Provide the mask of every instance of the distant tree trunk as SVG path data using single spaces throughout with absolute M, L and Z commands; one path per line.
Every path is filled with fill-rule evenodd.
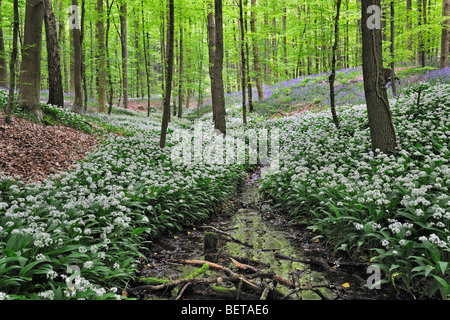
M 123 83 L 123 88 L 124 108 L 127 109 L 128 107 L 128 60 L 127 37 L 127 5 L 124 1 L 120 7 L 120 15 L 121 37 L 122 63 L 122 71 L 123 75 L 122 79 Z
M 245 42 L 246 50 L 246 57 L 247 65 L 246 63 L 247 71 L 247 79 L 248 95 L 248 99 L 249 111 L 252 112 L 254 111 L 253 100 L 252 84 L 251 80 L 250 65 L 250 54 L 249 45 L 248 41 Z M 244 21 L 245 29 L 245 33 L 248 33 L 248 28 L 247 15 L 246 13 Z M 247 2 L 246 0 L 245 6 L 247 6 Z
M 335 93 L 334 85 L 336 74 L 336 54 L 337 48 L 339 41 L 339 22 L 340 14 L 341 0 L 337 0 L 337 5 L 335 23 L 335 39 L 334 44 L 332 50 L 332 62 L 331 67 L 332 71 L 329 78 L 330 92 L 330 105 L 333 121 L 337 129 L 340 129 L 340 124 L 339 119 L 336 112 Z
M 254 8 L 251 13 L 250 27 L 253 39 L 252 38 L 253 46 L 253 52 L 255 72 L 256 73 L 255 78 L 256 85 L 258 93 L 258 100 L 261 101 L 264 99 L 264 94 L 262 86 L 261 61 L 260 61 L 257 35 L 256 24 L 256 16 Z M 256 6 L 256 0 L 251 0 L 251 4 L 253 8 Z
M 112 78 L 111 66 L 110 57 L 109 43 L 109 39 L 111 20 L 111 13 L 114 0 L 113 0 L 110 5 L 109 0 L 107 0 L 106 4 L 107 8 L 106 28 L 105 37 L 106 62 L 107 75 L 107 79 L 109 86 L 109 93 L 108 110 L 108 114 L 112 113 L 114 94 L 114 88 Z
M 406 0 L 406 28 L 407 32 L 410 32 L 412 29 L 412 20 L 411 16 L 412 10 L 412 0 Z M 409 52 L 409 60 L 412 64 L 414 61 L 414 57 L 412 53 L 412 38 L 409 34 L 407 41 L 407 49 Z
M 266 32 L 265 37 L 266 37 L 265 42 L 265 79 L 266 83 L 270 83 L 270 73 L 271 73 L 269 61 L 270 61 L 270 46 L 269 33 L 269 29 L 268 14 L 266 11 L 264 14 L 264 23 Z M 268 1 L 266 4 L 268 5 Z
M 98 13 L 97 22 L 97 29 L 98 51 L 98 62 L 97 66 L 98 80 L 98 108 L 99 112 L 105 112 L 106 109 L 105 102 L 106 73 L 105 49 L 104 28 L 104 20 L 103 4 L 103 0 L 97 0 L 97 15 Z
M 418 14 L 418 29 L 419 27 L 418 36 L 418 54 L 417 59 L 418 57 L 418 62 L 421 66 L 423 69 L 425 66 L 425 57 L 424 40 L 423 33 L 420 29 L 422 25 L 423 14 L 422 11 L 422 0 L 417 0 Z
M 20 78 L 18 102 L 20 107 L 24 108 L 36 116 L 39 121 L 42 121 L 44 115 L 40 107 L 40 89 L 41 67 L 41 59 L 42 37 L 43 22 L 45 13 L 45 5 L 43 0 L 27 0 L 26 3 L 24 36 L 23 38 L 22 61 Z
M 88 100 L 88 91 L 87 86 L 86 71 L 85 54 L 84 47 L 85 25 L 85 0 L 82 0 L 81 11 L 82 11 L 81 16 L 80 36 L 81 54 L 81 74 L 83 86 L 84 109 L 85 111 L 87 110 Z
M 283 2 L 283 14 L 282 18 L 283 38 L 283 59 L 285 71 L 286 78 L 288 75 L 289 69 L 287 63 L 288 62 L 287 57 L 287 44 L 286 27 L 286 23 L 287 13 L 286 4 L 285 0 Z
M 14 0 L 14 7 L 13 12 L 14 10 L 13 33 L 13 43 L 11 57 L 9 66 L 10 68 L 9 96 L 6 111 L 6 118 L 5 120 L 7 124 L 11 124 L 12 122 L 11 118 L 12 106 L 14 102 L 15 95 L 16 73 L 16 65 L 18 54 L 18 44 L 19 22 L 19 7 L 18 0 Z
M 167 51 L 166 74 L 165 84 L 164 105 L 164 110 L 163 114 L 161 134 L 160 141 L 160 148 L 165 148 L 166 144 L 166 138 L 169 121 L 170 113 L 170 106 L 173 74 L 174 52 L 174 0 L 169 0 L 169 20 L 167 42 Z
M 239 0 L 239 19 L 240 41 L 241 64 L 241 81 L 242 99 L 243 121 L 244 124 L 247 124 L 247 117 L 246 96 L 246 82 L 247 84 L 246 66 L 245 43 L 245 34 L 243 22 L 243 7 L 242 0 Z
M 8 72 L 7 68 L 8 68 L 7 64 L 5 48 L 4 43 L 4 36 L 3 31 L 1 13 L 2 15 L 1 8 L 2 1 L 0 1 L 0 87 L 4 88 L 8 87 Z
M 144 87 L 141 80 L 142 73 L 141 66 L 141 55 L 139 39 L 139 23 L 138 14 L 134 8 L 134 13 L 135 41 L 136 67 L 136 87 L 137 97 L 144 97 Z
M 150 78 L 149 61 L 147 50 L 148 52 L 147 45 L 147 44 L 145 32 L 145 28 L 144 9 L 144 1 L 142 0 L 141 5 L 142 30 L 144 51 L 144 58 L 146 74 L 147 90 L 147 114 L 148 118 L 150 116 L 151 106 L 151 95 Z
M 216 110 L 215 108 L 217 104 L 216 99 L 216 95 L 212 92 L 216 89 L 215 80 L 216 79 L 215 72 L 215 65 L 216 41 L 215 37 L 216 37 L 214 14 L 213 10 L 214 10 L 212 0 L 209 1 L 212 1 L 208 3 L 207 26 L 208 43 L 209 55 L 209 73 L 211 82 L 212 102 L 213 121 L 215 122 L 216 118 Z
M 374 5 L 380 7 L 380 0 L 361 0 L 362 19 L 361 28 L 362 29 L 363 59 L 363 66 L 364 88 L 368 113 L 369 123 L 373 152 L 375 153 L 379 150 L 385 153 L 393 152 L 397 145 L 395 129 L 393 125 L 391 112 L 387 96 L 386 85 L 383 74 L 382 47 L 382 43 L 381 30 L 373 27 L 369 29 L 368 22 L 372 14 L 367 12 L 369 6 Z
M 183 30 L 181 14 L 180 12 L 180 30 L 179 51 L 180 49 L 179 56 L 179 77 L 178 98 L 178 118 L 182 118 L 183 112 L 183 76 L 184 71 L 183 50 Z
M 73 77 L 75 98 L 73 106 L 72 111 L 77 113 L 81 113 L 83 108 L 83 102 L 82 79 L 82 54 L 80 28 L 72 28 L 72 34 L 74 50 L 74 70 Z M 72 0 L 72 6 L 78 6 L 77 0 Z
M 443 17 L 447 19 L 443 22 L 443 25 L 441 35 L 441 48 L 440 65 L 441 70 L 449 65 L 448 59 L 449 51 L 449 44 L 450 22 L 450 0 L 443 0 Z
M 391 58 L 392 60 L 390 65 L 391 69 L 391 82 L 392 90 L 395 97 L 397 94 L 396 84 L 395 77 L 395 60 L 394 62 L 395 56 L 395 20 L 394 22 L 395 15 L 394 6 L 394 2 L 395 1 L 391 0 L 390 7 L 390 23 L 391 27 L 390 34 L 390 41 L 391 43 L 390 48 Z
M 224 136 L 226 133 L 226 123 L 225 119 L 226 115 L 224 94 L 223 75 L 223 58 L 224 54 L 223 41 L 223 15 L 222 0 L 215 0 L 215 34 L 216 44 L 215 61 L 214 65 L 215 69 L 215 90 L 217 106 L 216 107 L 216 114 L 215 129 L 220 131 Z

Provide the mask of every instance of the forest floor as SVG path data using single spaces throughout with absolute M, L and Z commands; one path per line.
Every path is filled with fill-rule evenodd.
M 0 171 L 7 175 L 12 176 L 19 175 L 23 181 L 43 181 L 50 175 L 60 172 L 64 172 L 70 169 L 74 163 L 84 159 L 87 154 L 92 151 L 97 144 L 97 139 L 96 137 L 68 127 L 60 125 L 52 126 L 45 126 L 39 125 L 31 121 L 19 118 L 13 115 L 13 123 L 8 126 L 4 121 L 0 122 Z M 4 117 L 4 112 L 0 108 L 0 118 Z

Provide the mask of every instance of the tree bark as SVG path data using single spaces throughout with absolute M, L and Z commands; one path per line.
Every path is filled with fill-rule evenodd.
M 215 62 L 216 42 L 214 14 L 213 10 L 214 10 L 212 0 L 209 1 L 212 1 L 208 3 L 207 26 L 208 43 L 209 63 L 209 72 L 211 84 L 211 92 L 213 119 L 214 123 L 216 119 L 216 110 L 215 108 L 217 104 L 216 99 L 217 95 L 213 93 L 216 87 L 215 82 L 216 77 L 215 74 Z
M 8 87 L 8 72 L 7 68 L 8 68 L 4 43 L 4 38 L 1 14 L 2 16 L 1 4 L 2 6 L 2 1 L 0 1 L 0 87 L 4 88 Z
M 160 141 L 160 148 L 165 148 L 166 144 L 166 138 L 169 121 L 170 113 L 170 106 L 172 86 L 173 73 L 174 51 L 174 0 L 169 0 L 169 23 L 168 27 L 167 48 L 166 76 L 165 83 L 164 106 L 161 134 Z
M 250 27 L 252 35 L 253 49 L 254 64 L 255 70 L 256 76 L 255 74 L 255 79 L 258 95 L 258 100 L 261 101 L 264 99 L 264 94 L 262 86 L 261 61 L 260 60 L 258 42 L 256 26 L 256 17 L 255 10 L 253 9 L 251 14 Z M 251 0 L 251 4 L 252 8 L 255 8 L 256 4 L 256 0 Z
M 82 78 L 82 54 L 80 28 L 73 28 L 72 32 L 74 56 L 73 77 L 74 88 L 75 98 L 74 103 L 72 109 L 73 112 L 80 113 L 82 112 L 83 104 Z M 72 0 L 72 5 L 78 6 L 77 0 Z
M 18 0 L 14 0 L 14 7 L 13 12 L 14 10 L 13 35 L 13 43 L 11 56 L 9 68 L 10 66 L 9 96 L 7 105 L 6 110 L 6 116 L 5 120 L 7 124 L 12 124 L 11 115 L 12 110 L 12 106 L 14 102 L 15 95 L 16 79 L 16 63 L 18 55 L 18 44 L 19 22 L 19 7 Z
M 148 51 L 147 47 L 147 43 L 145 34 L 145 30 L 144 9 L 144 1 L 142 0 L 141 5 L 142 31 L 143 38 L 144 56 L 145 68 L 146 72 L 147 92 L 147 114 L 148 118 L 150 116 L 151 104 L 151 96 L 150 77 L 149 62 L 148 55 L 147 51 Z
M 367 10 L 369 6 L 374 5 L 380 7 L 380 0 L 361 0 L 362 20 L 361 26 L 362 32 L 363 56 L 363 69 L 364 85 L 372 146 L 372 151 L 377 154 L 379 150 L 385 153 L 393 152 L 397 145 L 395 129 L 393 125 L 392 118 L 385 85 L 386 85 L 383 74 L 382 47 L 382 43 L 381 30 L 375 28 L 369 29 L 368 24 L 369 14 Z
M 334 44 L 332 50 L 332 63 L 331 67 L 332 71 L 329 78 L 330 92 L 330 105 L 333 121 L 337 129 L 340 129 L 340 123 L 336 111 L 335 96 L 335 92 L 334 85 L 336 74 L 336 54 L 337 48 L 339 41 L 339 22 L 340 14 L 341 0 L 337 0 L 337 5 L 335 23 L 335 32 L 334 30 L 335 39 Z
M 114 88 L 112 78 L 111 65 L 110 56 L 109 43 L 109 39 L 111 20 L 111 13 L 114 0 L 113 0 L 110 5 L 109 0 L 107 0 L 106 4 L 107 8 L 106 26 L 105 39 L 106 61 L 107 76 L 107 80 L 109 87 L 109 93 L 108 110 L 108 114 L 112 113 L 114 94 Z
M 215 129 L 220 131 L 224 136 L 226 133 L 226 123 L 225 119 L 226 115 L 224 94 L 223 75 L 223 18 L 222 14 L 223 10 L 222 5 L 222 0 L 215 0 L 215 31 L 216 47 L 214 69 L 215 67 L 215 84 L 216 104 L 216 114 Z
M 390 48 L 391 58 L 392 60 L 390 65 L 391 69 L 391 85 L 394 96 L 398 95 L 397 94 L 397 91 L 395 77 L 395 24 L 395 13 L 394 2 L 395 1 L 391 0 L 390 7 L 390 22 L 391 26 L 390 35 L 390 41 L 391 43 Z
M 441 35 L 441 48 L 440 65 L 441 70 L 449 65 L 448 57 L 449 53 L 449 49 L 450 17 L 450 0 L 443 0 L 443 17 L 447 19 L 443 22 L 443 23 Z
M 104 24 L 103 17 L 104 13 L 103 6 L 103 0 L 97 0 L 97 15 L 98 13 L 97 22 L 97 29 L 98 51 L 98 62 L 97 66 L 98 80 L 98 108 L 99 112 L 105 112 L 106 109 L 105 102 L 106 73 L 105 49 L 104 28 Z
M 22 61 L 20 78 L 18 102 L 19 106 L 27 110 L 36 116 L 39 121 L 42 121 L 44 115 L 40 107 L 40 88 L 41 66 L 42 33 L 45 10 L 45 5 L 43 0 L 26 0 L 25 23 L 22 52 Z
M 124 1 L 120 7 L 120 15 L 121 37 L 121 44 L 122 58 L 123 90 L 124 108 L 127 109 L 128 107 L 128 60 L 127 37 L 127 5 Z
M 241 64 L 241 81 L 242 99 L 243 121 L 244 124 L 247 124 L 247 117 L 246 96 L 246 82 L 247 84 L 246 66 L 245 43 L 245 35 L 243 21 L 243 7 L 242 0 L 239 0 L 239 19 L 240 41 Z
M 180 29 L 179 50 L 179 77 L 178 98 L 178 118 L 182 119 L 183 113 L 183 79 L 184 73 L 183 46 L 183 30 L 181 14 L 180 12 Z

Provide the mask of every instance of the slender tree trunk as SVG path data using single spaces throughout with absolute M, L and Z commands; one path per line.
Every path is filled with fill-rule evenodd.
M 18 54 L 18 44 L 19 22 L 19 7 L 18 0 L 14 0 L 13 17 L 13 42 L 10 63 L 9 65 L 10 69 L 9 94 L 8 101 L 6 109 L 6 116 L 5 120 L 7 124 L 12 124 L 11 114 L 13 105 L 15 98 L 16 76 L 16 66 Z
M 214 91 L 216 87 L 215 82 L 216 77 L 215 72 L 215 65 L 216 43 L 216 36 L 214 16 L 214 10 L 212 1 L 215 0 L 209 0 L 212 2 L 208 2 L 207 27 L 208 42 L 209 56 L 209 72 L 211 83 L 211 91 L 213 119 L 214 123 L 216 119 L 216 108 L 217 102 L 216 100 L 217 96 Z
M 283 2 L 283 14 L 282 18 L 283 36 L 283 60 L 284 64 L 285 72 L 286 77 L 288 77 L 288 69 L 287 48 L 287 43 L 286 28 L 286 24 L 287 12 L 285 0 Z
M 142 30 L 143 39 L 144 53 L 144 58 L 146 74 L 147 90 L 147 114 L 148 118 L 150 116 L 151 106 L 151 91 L 149 63 L 148 52 L 146 37 L 145 33 L 145 29 L 144 8 L 144 0 L 142 0 L 141 4 L 141 8 Z
M 253 9 L 251 13 L 250 25 L 252 36 L 253 52 L 255 72 L 256 73 L 255 78 L 256 85 L 258 94 L 258 100 L 261 101 L 264 99 L 264 94 L 262 84 L 261 64 L 260 60 L 258 42 L 256 26 L 256 16 L 255 9 Z M 256 4 L 256 0 L 251 0 L 251 7 L 255 8 Z
M 422 0 L 417 0 L 418 16 L 418 29 L 419 27 L 418 36 L 418 54 L 417 59 L 418 57 L 418 62 L 424 69 L 425 65 L 425 60 L 423 32 L 420 29 L 422 25 L 423 14 L 422 11 Z
M 63 18 L 59 20 L 59 26 L 58 39 L 60 48 L 60 52 L 62 61 L 63 83 L 63 91 L 68 93 L 69 89 L 69 76 L 67 64 L 66 53 L 66 32 L 65 27 L 67 22 L 67 20 Z M 63 12 L 63 1 L 61 1 L 59 7 L 60 12 Z
M 179 50 L 179 77 L 178 98 L 178 118 L 182 118 L 183 114 L 183 81 L 184 71 L 183 50 L 183 30 L 181 14 L 180 12 L 180 29 Z
M 166 138 L 169 121 L 170 113 L 170 106 L 173 74 L 174 50 L 174 0 L 169 0 L 169 23 L 168 27 L 167 48 L 166 76 L 165 90 L 164 99 L 164 110 L 163 114 L 161 134 L 160 143 L 160 148 L 165 148 L 166 144 Z
M 246 51 L 246 57 L 247 65 L 246 63 L 247 71 L 247 79 L 248 95 L 248 99 L 249 111 L 252 112 L 254 111 L 253 100 L 252 84 L 251 80 L 250 65 L 250 52 L 249 45 L 248 41 L 245 41 Z M 245 29 L 245 33 L 248 33 L 248 28 L 247 15 L 246 13 L 244 21 Z M 245 5 L 247 6 L 247 0 L 246 1 Z
M 25 25 L 22 52 L 22 61 L 19 88 L 19 95 L 18 100 L 19 106 L 26 109 L 37 117 L 42 122 L 44 114 L 40 108 L 40 89 L 41 67 L 41 59 L 42 37 L 43 22 L 45 13 L 45 5 L 43 0 L 27 0 L 26 4 L 25 19 Z
M 412 10 L 412 0 L 406 0 L 406 30 L 407 32 L 411 32 L 412 28 L 412 20 L 411 16 Z M 407 49 L 409 53 L 409 60 L 412 64 L 414 61 L 414 57 L 412 53 L 412 39 L 411 35 L 408 35 L 407 42 Z
M 110 58 L 109 41 L 110 30 L 111 22 L 111 12 L 114 1 L 115 0 L 113 0 L 110 5 L 109 0 L 106 1 L 107 11 L 106 24 L 105 39 L 106 61 L 107 76 L 107 80 L 109 85 L 109 93 L 108 110 L 108 114 L 112 113 L 114 94 L 114 88 L 112 78 L 112 74 Z
M 49 88 L 49 97 L 48 104 L 64 107 L 64 99 L 60 56 L 58 46 L 57 29 L 55 16 L 53 12 L 50 0 L 45 0 L 45 8 L 46 6 L 44 22 L 46 38 L 47 50 L 48 71 L 49 77 L 48 76 Z
M 216 114 L 215 129 L 220 131 L 224 136 L 226 133 L 226 123 L 225 119 L 226 115 L 224 94 L 223 75 L 223 57 L 224 53 L 223 42 L 223 15 L 222 0 L 215 0 L 215 31 L 216 47 L 214 65 L 215 71 L 214 73 L 216 78 L 215 81 L 215 94 L 217 95 L 216 100 L 217 103 L 216 108 Z
M 98 53 L 98 57 L 97 72 L 99 77 L 98 80 L 98 106 L 99 112 L 105 112 L 106 109 L 105 102 L 106 73 L 105 49 L 104 26 L 104 17 L 103 0 L 97 0 L 97 12 L 98 16 L 97 27 Z
M 72 34 L 74 50 L 74 71 L 73 76 L 75 99 L 74 104 L 71 110 L 77 113 L 82 113 L 83 102 L 82 79 L 82 52 L 81 43 L 80 28 L 72 28 Z M 77 0 L 72 0 L 72 5 L 78 6 Z
M 391 44 L 390 47 L 391 59 L 392 59 L 390 67 L 391 67 L 391 84 L 394 96 L 398 95 L 397 94 L 397 91 L 395 77 L 395 60 L 394 62 L 395 56 L 395 20 L 394 22 L 395 14 L 394 2 L 395 1 L 391 0 L 390 7 L 390 21 L 391 29 L 390 40 Z
M 239 19 L 240 41 L 241 64 L 241 81 L 242 99 L 243 121 L 244 124 L 247 124 L 247 117 L 246 96 L 246 85 L 247 81 L 246 70 L 246 66 L 245 43 L 245 35 L 243 21 L 243 7 L 242 0 L 239 0 Z
M 330 92 L 330 105 L 333 121 L 337 129 L 340 129 L 340 123 L 336 111 L 335 96 L 335 92 L 334 85 L 336 74 L 336 54 L 337 48 L 339 41 L 339 24 L 340 14 L 341 0 L 337 0 L 337 5 L 335 23 L 335 29 L 334 33 L 335 35 L 335 39 L 334 44 L 332 50 L 332 63 L 331 67 L 332 71 L 329 78 Z
M 447 19 L 443 22 L 443 23 L 441 35 L 441 46 L 440 65 L 441 70 L 449 65 L 448 57 L 449 53 L 449 46 L 450 24 L 450 0 L 443 0 L 443 17 Z
M 137 97 L 144 97 L 144 87 L 141 80 L 142 73 L 141 66 L 141 55 L 139 37 L 139 25 L 138 14 L 135 9 L 134 12 L 134 16 L 135 38 L 135 52 L 136 66 L 135 64 L 136 70 L 136 87 Z
M 120 7 L 120 15 L 121 37 L 122 63 L 123 83 L 123 88 L 124 108 L 127 109 L 128 107 L 128 59 L 127 36 L 127 5 L 124 1 Z
M 2 11 L 1 7 L 2 5 L 2 1 L 0 1 L 0 87 L 4 88 L 8 87 L 8 72 L 7 68 L 8 68 L 5 49 L 4 41 L 4 37 L 2 23 Z
M 80 43 L 81 47 L 81 74 L 83 86 L 84 109 L 86 111 L 87 111 L 88 103 L 88 91 L 87 87 L 86 70 L 86 58 L 84 45 L 85 27 L 85 0 L 82 0 L 82 2 L 81 11 L 82 11 L 81 18 Z
M 361 23 L 363 51 L 363 68 L 364 86 L 372 145 L 372 151 L 377 154 L 379 150 L 385 153 L 393 152 L 397 145 L 395 129 L 393 125 L 392 118 L 385 85 L 386 85 L 383 74 L 382 47 L 382 43 L 381 30 L 376 28 L 368 28 L 368 22 L 370 13 L 367 12 L 368 7 L 372 5 L 380 6 L 380 0 L 361 0 L 362 19 Z

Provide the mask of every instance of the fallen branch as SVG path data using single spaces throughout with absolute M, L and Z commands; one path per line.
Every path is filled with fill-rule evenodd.
M 316 265 L 321 267 L 326 271 L 337 274 L 346 276 L 350 275 L 357 279 L 360 283 L 364 284 L 365 282 L 361 277 L 357 275 L 352 273 L 348 273 L 344 271 L 338 270 L 330 266 L 328 262 L 325 259 L 321 258 L 313 258 L 305 260 L 303 259 L 299 259 L 281 254 L 279 253 L 275 253 L 275 257 L 279 259 L 289 260 L 292 261 L 301 263 L 308 264 Z M 341 265 L 345 265 L 342 262 Z
M 270 278 L 277 281 L 282 284 L 289 287 L 295 287 L 294 283 L 291 281 L 287 279 L 272 272 L 267 271 L 259 269 L 250 265 L 244 264 L 241 263 L 234 259 L 234 258 L 230 257 L 230 259 L 235 266 L 241 269 L 254 271 L 256 274 L 253 275 L 252 278 L 258 277 L 265 278 Z
M 216 228 L 212 226 L 202 226 L 202 228 L 206 228 L 210 229 L 223 236 L 228 237 L 231 241 L 242 245 L 247 247 L 252 248 L 253 246 L 247 243 L 241 241 L 232 236 L 228 233 L 222 230 Z
M 243 276 L 234 272 L 228 268 L 213 262 L 206 261 L 200 260 L 193 260 L 179 259 L 181 260 L 173 259 L 167 259 L 167 261 L 182 263 L 187 264 L 197 265 L 201 265 L 208 264 L 208 267 L 218 269 L 224 271 L 227 276 L 229 281 L 236 283 L 242 280 L 245 287 L 249 289 L 257 292 L 261 292 L 265 289 L 247 279 Z

